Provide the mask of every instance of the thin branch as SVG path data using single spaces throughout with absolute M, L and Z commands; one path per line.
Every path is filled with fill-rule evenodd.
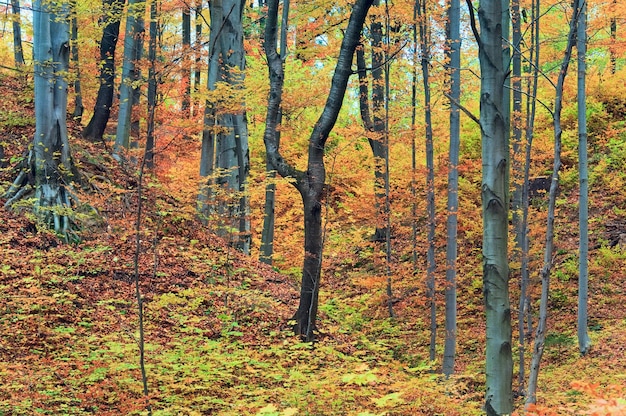
M 461 103 L 446 92 L 443 92 L 444 96 L 446 97 L 455 105 L 461 110 L 472 120 L 476 123 L 482 128 L 479 118 L 472 114 L 470 110 L 469 110 L 461 104 Z

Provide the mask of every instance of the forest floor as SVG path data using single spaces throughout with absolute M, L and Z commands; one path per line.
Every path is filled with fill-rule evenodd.
M 28 199 L 16 210 L 0 210 L 0 415 L 107 415 L 146 414 L 148 404 L 154 415 L 480 415 L 484 392 L 484 319 L 476 238 L 460 241 L 459 263 L 467 266 L 459 280 L 457 361 L 455 375 L 446 380 L 440 373 L 443 335 L 439 329 L 436 362 L 429 361 L 429 308 L 423 283 L 399 280 L 394 304 L 396 319 L 386 317 L 384 282 L 376 252 L 369 242 L 329 243 L 320 303 L 319 336 L 313 345 L 293 337 L 289 321 L 296 308 L 299 294 L 297 272 L 284 273 L 238 253 L 195 220 L 195 154 L 170 159 L 168 166 L 145 179 L 144 218 L 136 238 L 137 174 L 114 163 L 104 145 L 85 142 L 80 137 L 79 125 L 71 124 L 72 149 L 83 178 L 77 188 L 82 205 L 78 207 L 81 243 L 65 244 L 39 226 L 29 213 Z M 626 247 L 610 244 L 622 222 L 615 207 L 625 206 L 626 190 L 620 195 L 594 195 L 590 287 L 590 335 L 594 346 L 588 356 L 579 356 L 576 338 L 577 249 L 575 196 L 560 196 L 559 250 L 555 258 L 547 340 L 539 381 L 538 407 L 527 414 L 625 414 L 626 404 L 626 270 Z M 31 93 L 17 80 L 3 76 L 0 81 L 0 134 L 7 162 L 0 173 L 0 189 L 13 180 L 15 166 L 33 138 L 34 125 Z M 134 283 L 137 252 L 140 287 L 145 306 L 145 353 L 148 395 L 144 396 L 139 361 L 138 310 Z M 516 412 L 523 414 L 523 397 L 516 397 Z M 533 276 L 533 299 L 537 299 L 539 279 Z M 517 283 L 512 282 L 512 300 L 518 295 Z M 443 310 L 443 290 L 437 304 Z M 520 346 L 515 342 L 514 353 L 517 359 Z

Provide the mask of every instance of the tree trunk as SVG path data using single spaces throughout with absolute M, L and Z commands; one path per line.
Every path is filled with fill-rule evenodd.
M 486 316 L 487 333 L 486 346 L 486 397 L 485 410 L 488 415 L 510 414 L 512 410 L 512 373 L 513 367 L 511 347 L 511 329 L 509 292 L 508 231 L 509 188 L 508 178 L 509 164 L 508 129 L 503 92 L 508 70 L 503 66 L 502 26 L 503 0 L 482 0 L 479 7 L 480 35 L 477 35 L 481 73 L 480 117 L 482 143 L 482 156 L 483 272 L 483 287 Z
M 294 316 L 294 332 L 306 341 L 313 341 L 318 304 L 319 285 L 321 273 L 322 247 L 321 198 L 325 180 L 324 154 L 325 144 L 339 114 L 349 78 L 352 72 L 351 68 L 354 52 L 359 42 L 360 35 L 368 10 L 374 0 L 357 0 L 353 8 L 341 47 L 329 94 L 323 112 L 314 127 L 309 140 L 309 153 L 307 171 L 303 172 L 296 170 L 283 159 L 275 142 L 267 127 L 264 139 L 269 161 L 281 176 L 293 179 L 294 185 L 300 193 L 304 204 L 305 250 L 300 301 L 299 306 Z M 276 59 L 275 45 L 276 41 L 276 25 L 278 9 L 278 0 L 269 1 L 264 44 L 268 60 L 270 75 L 270 95 L 268 101 L 268 112 L 267 123 L 273 123 L 279 110 L 279 103 L 276 99 L 276 91 L 282 91 L 282 73 L 280 59 Z
M 530 299 L 528 289 L 530 280 L 529 271 L 529 250 L 528 227 L 529 201 L 529 182 L 532 146 L 534 135 L 534 124 L 536 109 L 539 72 L 539 25 L 540 7 L 539 0 L 533 0 L 531 8 L 531 46 L 529 52 L 529 61 L 532 65 L 531 75 L 527 88 L 525 135 L 526 140 L 522 190 L 522 215 L 520 227 L 521 273 L 518 325 L 520 345 L 519 351 L 520 369 L 518 379 L 518 392 L 520 396 L 526 396 L 525 379 L 525 361 L 526 343 L 532 336 L 532 315 Z
M 148 75 L 147 114 L 147 131 L 145 149 L 146 167 L 150 169 L 154 168 L 155 146 L 155 138 L 154 134 L 155 128 L 155 116 L 157 104 L 157 73 L 156 69 L 157 53 L 157 42 L 159 35 L 159 31 L 158 12 L 159 4 L 158 0 L 153 0 L 150 4 L 149 44 L 148 59 L 150 65 Z
M 220 102 L 216 98 L 206 104 L 201 159 L 201 175 L 206 177 L 208 187 L 204 187 L 199 198 L 201 206 L 201 215 L 207 220 L 212 212 L 218 213 L 221 224 L 217 228 L 218 234 L 233 240 L 235 246 L 245 253 L 249 253 L 250 239 L 249 203 L 246 194 L 246 187 L 249 168 L 248 130 L 244 103 Z M 245 2 L 241 0 L 217 0 L 210 3 L 211 24 L 208 81 L 209 92 L 215 90 L 220 82 L 226 82 L 234 91 L 243 88 L 245 64 L 243 41 L 243 10 Z M 211 194 L 223 193 L 225 197 L 214 199 Z M 238 229 L 238 235 L 232 236 L 232 228 Z M 211 190 L 211 183 L 214 179 L 215 184 Z M 237 110 L 232 109 L 233 104 L 237 105 Z M 213 202 L 216 207 L 210 207 Z M 210 177 L 215 173 L 216 178 Z
M 526 405 L 536 403 L 536 393 L 540 364 L 545 345 L 545 340 L 547 321 L 549 293 L 550 275 L 553 260 L 555 208 L 559 179 L 562 128 L 561 127 L 561 118 L 563 95 L 563 87 L 569 66 L 572 50 L 576 36 L 576 29 L 582 0 L 575 0 L 573 6 L 573 15 L 571 20 L 566 49 L 560 70 L 556 87 L 553 116 L 554 138 L 554 163 L 548 203 L 548 215 L 546 233 L 546 242 L 544 252 L 544 262 L 541 272 L 542 285 L 539 318 L 534 344 L 529 377 Z
M 73 1 L 71 4 L 72 11 L 71 28 L 71 58 L 75 71 L 75 77 L 73 85 L 74 89 L 74 109 L 72 115 L 75 121 L 81 122 L 81 120 L 84 109 L 82 97 L 81 84 L 81 76 L 79 59 L 78 36 L 78 25 L 76 15 L 75 4 Z
M 617 53 L 615 49 L 617 38 L 617 20 L 616 13 L 614 10 L 614 14 L 611 19 L 610 26 L 610 34 L 612 46 L 610 48 L 610 54 L 611 74 L 615 75 L 617 68 Z M 614 8 L 617 4 L 617 0 L 613 0 Z
M 68 187 L 72 180 L 71 174 L 74 170 L 71 156 L 66 123 L 68 87 L 66 76 L 69 66 L 70 45 L 69 20 L 69 3 L 65 2 L 53 6 L 42 0 L 36 0 L 33 4 L 33 30 L 35 89 L 35 106 L 36 128 L 33 149 L 32 169 L 34 173 L 35 187 L 35 214 L 45 223 L 61 235 L 66 236 L 70 230 L 70 218 L 67 211 L 71 205 Z
M 460 29 L 460 0 L 451 0 L 448 12 L 448 41 L 449 49 L 447 53 L 449 60 L 448 70 L 450 75 L 450 134 L 447 213 L 446 277 L 445 298 L 445 337 L 443 367 L 443 373 L 447 377 L 454 373 L 456 349 L 457 316 L 456 281 L 456 273 L 458 210 L 458 171 L 460 140 L 460 114 L 459 109 L 455 102 L 460 102 L 460 50 L 461 46 Z
M 190 56 L 191 42 L 191 12 L 189 3 L 184 2 L 182 13 L 182 35 L 183 53 L 185 57 Z M 187 68 L 187 59 L 183 59 L 182 62 L 183 67 L 182 70 L 183 75 L 182 75 L 184 87 L 183 98 L 181 105 L 182 112 L 187 119 L 190 115 L 191 79 L 191 67 Z
M 128 14 L 126 24 L 124 44 L 124 54 L 122 72 L 122 79 L 120 87 L 120 96 L 118 120 L 114 153 L 119 157 L 119 153 L 124 149 L 128 150 L 130 146 L 131 126 L 132 110 L 136 103 L 136 93 L 135 91 L 139 89 L 138 85 L 140 68 L 136 65 L 137 61 L 141 58 L 144 32 L 144 24 L 145 0 L 129 0 L 128 5 Z
M 388 215 L 385 209 L 386 205 L 386 195 L 385 186 L 388 174 L 385 167 L 388 151 L 385 141 L 385 121 L 383 112 L 385 108 L 385 84 L 383 79 L 385 66 L 382 23 L 378 20 L 374 20 L 371 25 L 371 37 L 370 41 L 371 51 L 371 69 L 372 77 L 371 112 L 369 100 L 369 80 L 367 76 L 364 51 L 362 47 L 357 50 L 357 63 L 359 78 L 359 99 L 361 118 L 368 135 L 368 140 L 374 159 L 374 201 L 376 212 L 376 223 L 375 230 L 372 240 L 382 242 L 386 241 L 386 219 Z M 379 6 L 380 0 L 375 0 L 373 6 Z
M 21 25 L 20 4 L 19 0 L 11 0 L 12 11 L 13 15 L 13 34 L 14 52 L 14 56 L 15 64 L 18 68 L 25 63 L 24 59 L 22 43 L 21 29 Z
M 265 196 L 264 217 L 260 251 L 260 261 L 268 264 L 272 264 L 273 249 L 275 221 L 275 197 L 276 187 L 275 182 L 276 172 L 266 155 L 266 168 L 267 178 L 269 182 L 266 186 Z M 280 35 L 280 54 L 276 53 L 274 44 L 273 59 L 278 60 L 273 64 L 276 66 L 280 65 L 280 81 L 281 83 L 280 92 L 276 91 L 278 103 L 278 111 L 272 114 L 276 118 L 270 125 L 273 130 L 265 133 L 275 135 L 272 139 L 276 144 L 279 149 L 280 145 L 280 130 L 276 127 L 280 126 L 282 119 L 282 113 L 280 109 L 282 98 L 282 83 L 284 80 L 284 67 L 287 50 L 287 40 L 289 9 L 289 0 L 283 0 L 283 8 Z
M 100 83 L 94 108 L 94 112 L 89 122 L 82 133 L 82 136 L 92 141 L 102 141 L 103 137 L 110 114 L 114 93 L 115 63 L 115 52 L 119 33 L 121 12 L 124 2 L 123 0 L 103 0 L 103 6 L 104 12 L 101 20 L 104 25 L 102 37 L 100 44 L 100 72 L 99 77 Z
M 583 2 L 578 20 L 577 37 L 578 67 L 578 117 L 579 155 L 579 247 L 579 273 L 577 331 L 579 350 L 582 356 L 587 354 L 591 346 L 591 342 L 588 333 L 588 315 L 587 311 L 588 295 L 588 189 L 587 127 L 586 108 L 586 60 L 587 38 L 587 3 Z

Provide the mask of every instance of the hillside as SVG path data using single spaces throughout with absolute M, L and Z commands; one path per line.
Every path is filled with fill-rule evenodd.
M 459 232 L 459 335 L 457 374 L 447 381 L 438 372 L 441 363 L 428 361 L 428 309 L 422 272 L 412 272 L 406 254 L 411 245 L 402 218 L 395 217 L 394 302 L 396 320 L 386 316 L 382 254 L 367 238 L 369 188 L 356 180 L 367 172 L 337 173 L 330 202 L 327 247 L 320 307 L 319 336 L 315 344 L 302 343 L 292 335 L 289 320 L 297 306 L 300 255 L 283 254 L 275 269 L 237 253 L 194 218 L 196 179 L 193 162 L 197 149 L 172 156 L 144 184 L 144 210 L 137 247 L 136 224 L 138 179 L 133 169 L 122 169 L 103 146 L 80 139 L 80 125 L 71 125 L 72 148 L 82 176 L 77 192 L 82 205 L 77 207 L 80 243 L 66 244 L 37 225 L 28 213 L 28 200 L 16 211 L 0 210 L 0 415 L 99 415 L 144 414 L 148 403 L 155 415 L 301 415 L 466 415 L 479 414 L 483 400 L 484 322 L 481 293 L 480 240 L 479 205 L 480 162 L 467 159 L 462 167 L 462 214 L 466 215 Z M 619 165 L 617 142 L 597 143 L 591 225 L 593 244 L 590 265 L 590 326 L 593 345 L 590 355 L 579 357 L 576 341 L 577 227 L 576 184 L 572 163 L 565 169 L 559 203 L 556 258 L 552 284 L 548 338 L 541 372 L 537 414 L 613 414 L 623 414 L 626 390 L 625 273 L 626 248 L 618 241 L 626 229 L 624 178 Z M 0 173 L 2 190 L 14 179 L 16 167 L 33 136 L 32 91 L 20 80 L 0 74 L 0 130 L 7 164 Z M 134 283 L 136 255 L 141 292 L 144 300 L 148 399 L 144 398 L 139 365 L 137 304 Z M 533 300 L 539 297 L 538 273 L 545 211 L 540 198 L 533 205 Z M 280 208 L 282 243 L 300 253 L 298 210 L 294 207 Z M 445 220 L 442 209 L 438 224 L 438 257 L 445 248 Z M 260 225 L 259 195 L 253 198 L 253 228 Z M 513 315 L 517 314 L 517 275 L 512 281 Z M 393 202 L 400 205 L 407 201 L 406 190 L 398 188 Z M 617 404 L 610 400 L 620 397 L 620 411 L 600 410 Z M 438 355 L 442 356 L 443 334 L 438 334 Z M 293 194 L 282 184 L 283 202 Z M 439 195 L 444 195 L 445 182 L 438 178 Z M 443 309 L 443 283 L 439 284 L 438 296 Z M 518 398 L 516 409 L 522 410 L 523 398 Z

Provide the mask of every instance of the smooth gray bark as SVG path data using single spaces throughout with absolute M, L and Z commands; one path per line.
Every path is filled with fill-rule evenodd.
M 449 61 L 448 68 L 450 79 L 450 129 L 448 186 L 447 203 L 447 229 L 445 307 L 445 336 L 443 366 L 443 373 L 447 377 L 454 373 L 456 349 L 457 316 L 456 275 L 457 265 L 456 261 L 457 255 L 458 205 L 458 172 L 460 141 L 460 111 L 456 103 L 460 102 L 460 71 L 461 59 L 460 52 L 461 48 L 460 25 L 460 0 L 451 0 L 447 13 L 448 17 L 448 48 L 447 53 Z
M 531 44 L 528 61 L 531 65 L 530 78 L 526 89 L 527 93 L 525 127 L 524 135 L 526 140 L 523 174 L 522 199 L 522 216 L 520 228 L 521 272 L 520 293 L 518 319 L 519 338 L 520 342 L 519 355 L 520 364 L 518 392 L 520 396 L 526 396 L 525 363 L 526 342 L 532 337 L 532 313 L 528 289 L 530 280 L 529 263 L 528 217 L 529 213 L 529 182 L 532 145 L 534 137 L 534 124 L 536 111 L 539 70 L 539 54 L 540 50 L 539 37 L 539 27 L 540 5 L 539 0 L 533 0 L 531 8 Z
M 69 68 L 70 44 L 69 15 L 69 4 L 66 2 L 52 6 L 48 1 L 36 0 L 33 4 L 33 26 L 35 101 L 36 127 L 32 153 L 34 157 L 32 162 L 35 184 L 35 214 L 59 234 L 66 236 L 70 229 L 70 213 L 71 204 L 68 186 L 72 180 L 71 174 L 74 170 L 71 156 L 66 123 L 68 92 L 67 72 Z
M 579 146 L 578 150 L 579 162 L 579 267 L 578 298 L 577 331 L 579 350 L 582 356 L 587 354 L 591 346 L 591 342 L 588 333 L 588 312 L 587 308 L 588 300 L 588 252 L 589 248 L 588 225 L 588 194 L 589 190 L 588 173 L 587 134 L 586 99 L 586 73 L 587 25 L 586 0 L 582 5 L 580 15 L 578 19 L 577 36 L 578 68 L 578 126 Z
M 21 19 L 20 4 L 19 0 L 11 0 L 12 11 L 13 15 L 12 20 L 13 32 L 14 54 L 14 58 L 16 67 L 19 67 L 25 63 L 24 59 L 22 42 L 21 29 Z
M 482 143 L 482 204 L 483 226 L 483 288 L 486 316 L 486 387 L 485 410 L 488 415 L 502 415 L 512 413 L 512 378 L 513 366 L 511 344 L 511 316 L 509 294 L 508 233 L 509 190 L 508 175 L 509 167 L 508 122 L 504 91 L 508 69 L 504 64 L 505 51 L 502 46 L 503 33 L 502 22 L 503 11 L 508 10 L 508 2 L 500 0 L 482 0 L 478 11 L 480 34 L 473 26 L 479 47 L 479 58 L 481 73 L 480 120 Z
M 268 65 L 276 66 L 277 73 L 271 73 L 271 76 L 278 77 L 277 81 L 281 82 L 280 91 L 276 89 L 273 93 L 277 95 L 273 98 L 278 101 L 278 111 L 272 115 L 276 118 L 269 126 L 274 130 L 265 132 L 265 134 L 274 135 L 273 140 L 280 148 L 280 131 L 277 127 L 281 125 L 282 117 L 282 112 L 279 105 L 282 101 L 282 83 L 284 80 L 284 67 L 287 54 L 287 39 L 289 15 L 289 0 L 283 0 L 283 4 L 282 19 L 280 29 L 280 52 L 276 53 L 276 39 L 274 38 L 274 44 L 265 46 L 271 52 L 266 54 L 269 60 L 270 57 L 276 61 Z M 263 228 L 261 237 L 260 260 L 267 264 L 272 264 L 275 224 L 275 217 L 276 183 L 275 185 L 276 172 L 266 155 L 266 170 L 268 182 L 266 186 L 265 195 L 264 217 Z M 271 30 L 278 30 L 276 27 Z M 275 23 L 273 19 L 271 23 Z M 266 130 L 268 126 L 266 123 Z
M 123 149 L 130 149 L 130 144 L 132 109 L 137 103 L 137 97 L 135 92 L 138 88 L 139 76 L 140 69 L 136 64 L 141 57 L 143 44 L 144 24 L 145 0 L 129 0 L 124 43 L 124 53 L 122 69 L 122 79 L 120 87 L 120 95 L 116 136 L 115 147 L 114 151 L 116 155 Z
M 550 276 L 553 259 L 554 243 L 554 229 L 556 198 L 559 181 L 559 172 L 561 165 L 561 138 L 562 134 L 561 117 L 563 102 L 563 87 L 568 70 L 572 51 L 575 42 L 578 19 L 582 0 L 574 0 L 572 17 L 567 39 L 567 43 L 556 86 L 553 116 L 554 142 L 554 163 L 548 203 L 548 213 L 544 254 L 544 263 L 540 273 L 542 282 L 539 317 L 534 343 L 529 378 L 526 405 L 536 403 L 536 392 L 541 360 L 544 350 L 547 325 Z
M 199 198 L 201 216 L 207 221 L 212 213 L 217 213 L 220 221 L 216 230 L 218 234 L 231 240 L 237 248 L 245 253 L 249 253 L 251 237 L 250 233 L 249 204 L 246 190 L 249 166 L 248 129 L 244 103 L 222 102 L 216 97 L 207 102 L 205 109 L 200 169 L 201 176 L 205 177 L 206 185 L 201 190 Z M 243 0 L 219 0 L 210 2 L 210 14 L 211 18 L 208 78 L 208 89 L 213 92 L 221 83 L 225 83 L 235 90 L 242 90 L 244 81 L 245 59 L 243 43 L 243 11 L 245 3 Z M 239 232 L 233 233 L 233 228 Z
M 434 163 L 434 155 L 431 102 L 430 79 L 430 38 L 426 2 L 417 0 L 415 5 L 419 27 L 422 79 L 423 83 L 424 105 L 425 140 L 426 170 L 427 168 L 426 182 L 428 227 L 427 242 L 428 242 L 427 257 L 427 291 L 430 304 L 430 337 L 429 356 L 431 361 L 435 361 L 437 328 L 436 313 L 435 268 L 435 231 L 436 227 L 435 218 L 436 213 L 435 206 Z
M 281 155 L 272 134 L 265 134 L 264 139 L 268 158 L 273 167 L 281 176 L 292 179 L 303 200 L 304 208 L 305 252 L 299 305 L 294 317 L 294 332 L 306 341 L 313 341 L 318 305 L 323 243 L 321 214 L 322 210 L 321 199 L 325 181 L 324 149 L 326 141 L 336 121 L 341 108 L 349 77 L 352 73 L 352 60 L 367 13 L 374 0 L 357 0 L 353 7 L 340 49 L 339 55 L 331 84 L 331 88 L 323 111 L 313 128 L 309 141 L 307 171 L 303 172 L 292 167 Z M 268 4 L 268 11 L 264 43 L 268 57 L 270 76 L 270 94 L 268 102 L 268 114 L 266 123 L 274 123 L 279 106 L 275 93 L 283 89 L 280 69 L 280 60 L 275 58 L 276 52 L 271 46 L 276 44 L 276 24 L 278 9 L 278 0 L 270 0 Z

